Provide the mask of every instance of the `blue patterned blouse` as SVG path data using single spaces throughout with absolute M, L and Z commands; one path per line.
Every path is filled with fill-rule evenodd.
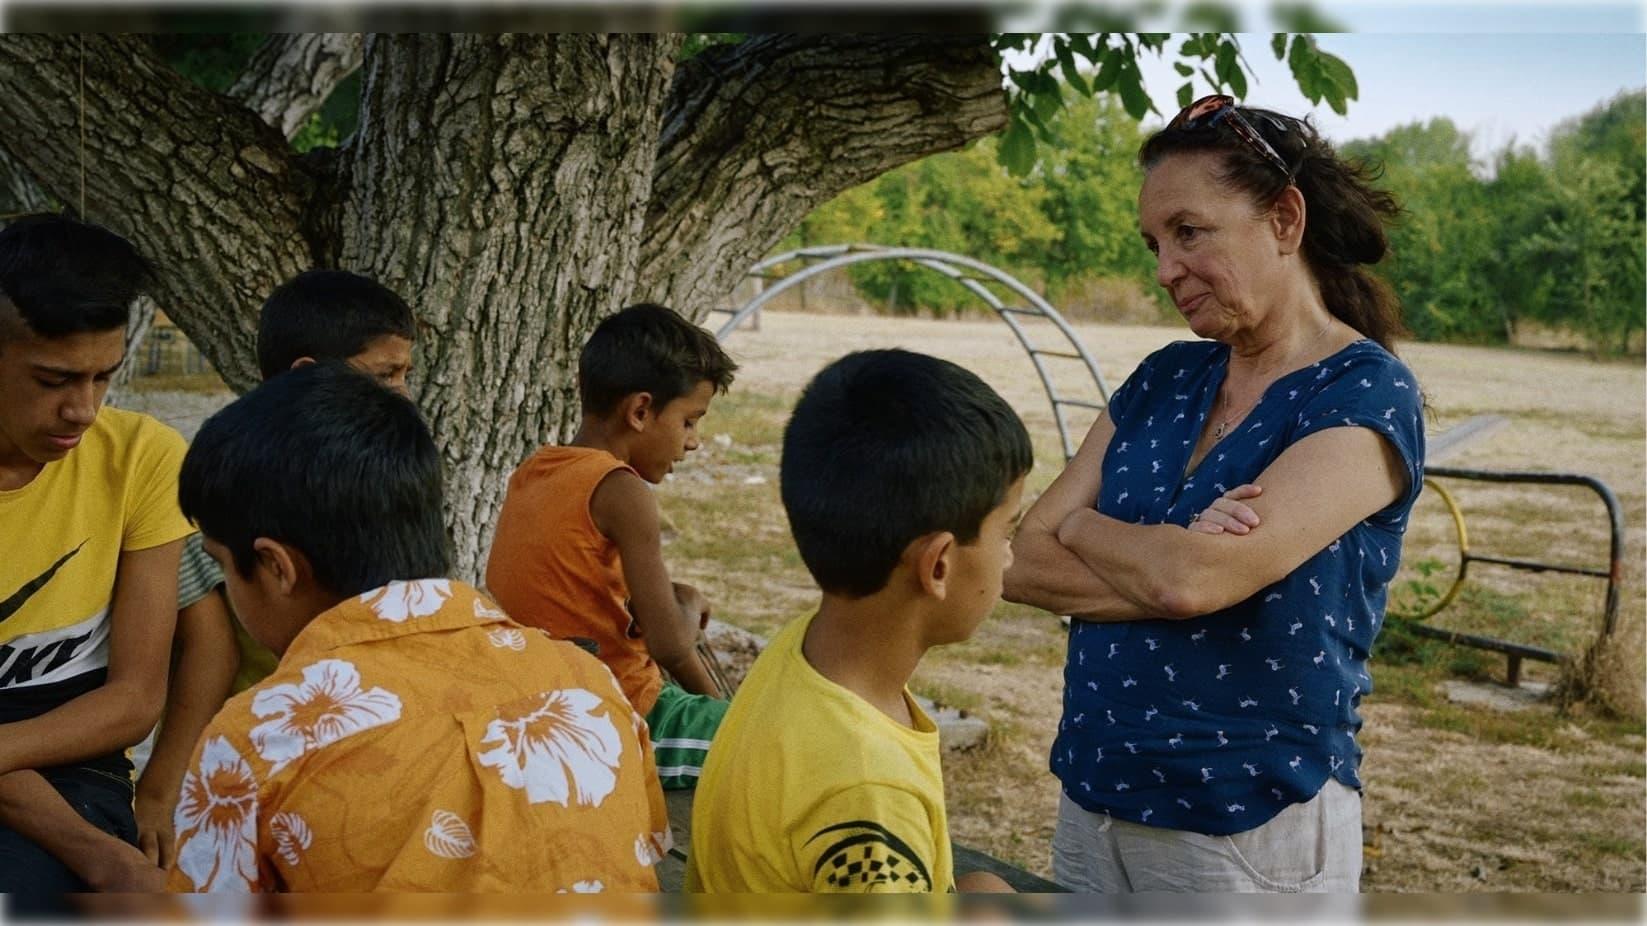
M 1372 340 L 1359 340 L 1324 360 L 1276 379 L 1242 423 L 1212 448 L 1193 473 L 1185 468 L 1227 371 L 1229 347 L 1213 341 L 1176 342 L 1150 355 L 1112 397 L 1108 409 L 1117 430 L 1105 454 L 1097 511 L 1132 523 L 1184 525 L 1227 489 L 1256 479 L 1288 446 L 1317 431 L 1342 426 L 1371 428 L 1391 441 L 1405 465 L 1409 487 L 1395 502 L 1363 521 L 1280 580 L 1234 606 L 1194 619 L 1096 623 L 1074 620 L 1069 636 L 1063 713 L 1050 764 L 1070 798 L 1086 809 L 1153 826 L 1224 836 L 1260 826 L 1290 804 L 1314 798 L 1329 776 L 1359 789 L 1358 702 L 1372 688 L 1365 661 L 1382 621 L 1388 585 L 1397 570 L 1407 518 L 1421 488 L 1424 446 L 1419 385 L 1406 366 Z M 1261 527 L 1245 541 L 1263 543 Z

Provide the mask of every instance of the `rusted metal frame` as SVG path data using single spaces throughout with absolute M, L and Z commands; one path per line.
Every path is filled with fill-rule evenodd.
M 1426 468 L 1426 476 L 1489 482 L 1579 486 L 1590 489 L 1600 497 L 1608 512 L 1610 535 L 1610 564 L 1607 571 L 1511 558 L 1480 555 L 1470 553 L 1460 525 L 1460 565 L 1454 588 L 1465 580 L 1470 563 L 1476 562 L 1533 572 L 1553 572 L 1607 579 L 1607 589 L 1599 639 L 1609 637 L 1616 628 L 1623 560 L 1624 526 L 1622 508 L 1612 490 L 1598 479 L 1587 475 L 1553 472 L 1502 471 L 1434 466 Z M 1404 618 L 1392 614 L 1419 635 L 1459 645 L 1502 652 L 1507 656 L 1507 682 L 1512 687 L 1519 684 L 1521 664 L 1525 658 L 1557 664 L 1568 657 L 1549 649 L 1483 636 L 1439 629 L 1421 623 L 1422 618 Z M 1454 510 L 1455 518 L 1461 521 L 1461 512 Z

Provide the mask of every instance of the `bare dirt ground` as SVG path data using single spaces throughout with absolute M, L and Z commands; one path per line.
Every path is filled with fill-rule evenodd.
M 1647 768 L 1643 732 L 1643 545 L 1647 378 L 1639 362 L 1597 363 L 1575 354 L 1413 344 L 1401 350 L 1430 396 L 1432 435 L 1477 414 L 1503 414 L 1511 423 L 1445 461 L 1449 466 L 1586 472 L 1611 484 L 1623 506 L 1627 530 L 1619 630 L 1599 680 L 1600 700 L 1560 714 L 1547 702 L 1513 714 L 1448 702 L 1442 691 L 1449 679 L 1503 680 L 1502 658 L 1438 645 L 1374 658 L 1375 690 L 1364 705 L 1366 858 L 1363 889 L 1375 891 L 1642 891 L 1647 888 Z M 677 578 L 703 587 L 723 620 L 764 635 L 816 605 L 816 596 L 789 538 L 776 486 L 782 425 L 802 385 L 827 362 L 854 349 L 899 346 L 945 357 L 979 373 L 1020 411 L 1037 445 L 1037 464 L 1028 488 L 1042 491 L 1064 462 L 1052 409 L 1028 356 L 1000 320 L 943 321 L 768 313 L 760 331 L 739 331 L 726 344 L 742 366 L 731 395 L 717 401 L 704 425 L 709 440 L 658 493 L 669 522 L 666 553 Z M 1046 876 L 1058 790 L 1045 762 L 1058 718 L 1065 636 L 1057 620 L 1043 611 L 1002 604 L 971 641 L 931 653 L 914 680 L 916 691 L 986 717 L 992 729 L 986 745 L 944 757 L 951 826 L 957 839 Z M 1596 498 L 1582 492 L 1449 483 L 1466 510 L 1472 550 L 1605 567 L 1607 534 Z M 1473 568 L 1466 594 L 1435 623 L 1578 652 L 1595 637 L 1601 597 L 1595 580 L 1557 580 Z M 1179 328 L 1082 325 L 1077 329 L 1113 390 L 1148 352 L 1188 334 Z M 149 390 L 140 382 L 123 404 L 169 420 L 187 435 L 228 397 L 223 393 Z M 1451 523 L 1427 491 L 1409 536 L 1406 562 L 1457 562 Z M 1073 399 L 1098 397 L 1079 362 L 1047 359 L 1055 386 Z M 1028 333 L 1034 344 L 1059 349 L 1054 330 L 1041 323 Z M 1527 679 L 1556 682 L 1555 668 L 1529 662 Z M 1072 414 L 1072 439 L 1078 442 L 1093 415 Z

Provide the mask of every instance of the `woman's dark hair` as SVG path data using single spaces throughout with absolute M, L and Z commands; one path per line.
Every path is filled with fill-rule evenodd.
M 344 597 L 364 593 L 393 581 L 445 577 L 449 569 L 439 450 L 412 402 L 338 360 L 299 367 L 270 379 L 207 419 L 185 455 L 179 478 L 179 507 L 204 535 L 229 549 L 239 574 L 249 577 L 255 563 L 254 540 L 264 536 L 297 548 L 309 559 L 317 583 L 329 592 Z
M 1276 150 L 1292 169 L 1293 179 L 1308 207 L 1302 250 L 1330 313 L 1391 351 L 1394 338 L 1406 333 L 1399 300 L 1386 282 L 1367 269 L 1388 254 L 1389 245 L 1384 226 L 1403 211 L 1395 195 L 1372 186 L 1382 173 L 1381 168 L 1360 159 L 1341 159 L 1310 122 L 1259 108 L 1238 107 L 1238 111 Z M 1229 187 L 1247 193 L 1259 208 L 1269 208 L 1286 188 L 1288 180 L 1276 166 L 1257 153 L 1223 121 L 1213 126 L 1163 128 L 1148 138 L 1140 148 L 1139 163 L 1147 171 L 1171 155 L 1212 151 L 1222 155 L 1224 168 L 1218 179 Z

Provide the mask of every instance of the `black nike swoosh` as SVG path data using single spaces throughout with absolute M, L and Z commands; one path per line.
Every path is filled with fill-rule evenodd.
M 21 610 L 30 598 L 50 581 L 65 563 L 79 552 L 89 540 L 89 539 L 64 555 L 37 577 L 27 582 L 16 592 L 0 603 L 0 624 Z

